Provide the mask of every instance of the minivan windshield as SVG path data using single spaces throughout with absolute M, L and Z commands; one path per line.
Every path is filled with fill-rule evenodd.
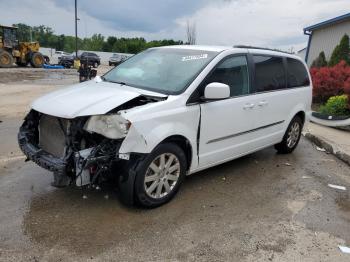
M 178 94 L 184 91 L 188 86 L 208 63 L 218 54 L 217 52 L 176 48 L 156 48 L 154 49 L 149 49 L 130 58 L 107 73 L 103 76 L 103 80 L 105 81 L 123 84 L 139 88 L 166 94 Z

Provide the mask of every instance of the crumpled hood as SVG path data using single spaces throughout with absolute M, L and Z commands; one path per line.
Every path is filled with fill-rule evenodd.
M 134 88 L 128 86 L 107 82 L 97 82 L 92 80 L 90 81 L 71 86 L 64 89 L 52 92 L 39 98 L 33 102 L 32 107 L 35 110 L 42 113 L 58 117 L 71 119 L 76 117 L 83 116 L 96 115 L 105 114 L 111 110 L 141 95 L 147 95 L 152 96 L 165 97 L 165 95 L 140 89 Z

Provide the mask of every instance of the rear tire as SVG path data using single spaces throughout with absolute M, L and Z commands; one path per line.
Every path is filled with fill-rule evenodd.
M 8 68 L 13 66 L 14 60 L 13 56 L 8 52 L 4 50 L 2 51 L 0 51 L 0 67 L 4 68 Z
M 41 68 L 45 62 L 44 58 L 42 54 L 38 52 L 34 52 L 36 53 L 33 53 L 30 59 L 30 63 L 33 68 Z
M 165 143 L 158 146 L 137 166 L 135 183 L 134 186 L 134 191 L 135 201 L 144 207 L 151 208 L 157 207 L 170 201 L 175 196 L 181 185 L 185 177 L 187 168 L 187 163 L 185 154 L 181 148 L 175 144 L 171 143 Z
M 282 142 L 279 142 L 281 143 L 275 145 L 275 149 L 279 152 L 278 153 L 284 154 L 288 154 L 294 151 L 298 144 L 300 139 L 303 126 L 303 122 L 301 118 L 299 116 L 295 116 L 290 123 L 283 138 Z

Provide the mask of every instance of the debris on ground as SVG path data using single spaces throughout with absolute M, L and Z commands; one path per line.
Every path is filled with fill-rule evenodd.
M 312 177 L 309 176 L 302 176 L 303 179 L 308 179 Z
M 88 198 L 87 195 L 82 195 L 84 196 L 81 198 L 86 199 Z
M 326 152 L 326 149 L 316 146 L 316 150 L 320 151 L 321 152 Z
M 328 185 L 328 186 L 335 189 L 344 190 L 345 192 L 346 188 L 347 187 L 337 185 L 329 184 Z
M 287 162 L 284 164 L 287 166 L 291 166 L 291 164 Z
M 344 253 L 350 254 L 350 248 L 345 246 L 338 246 L 340 250 Z
M 226 179 L 226 177 L 222 177 L 222 180 L 225 181 Z
M 109 195 L 107 194 L 103 197 L 108 200 L 109 199 Z

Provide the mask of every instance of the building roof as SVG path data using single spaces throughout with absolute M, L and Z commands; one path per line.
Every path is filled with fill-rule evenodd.
M 17 29 L 19 28 L 14 26 L 10 26 L 2 25 L 0 23 L 0 28 L 8 28 L 13 29 Z
M 342 15 L 319 23 L 318 23 L 314 25 L 309 26 L 305 28 L 304 27 L 304 32 L 311 32 L 318 29 L 331 25 L 337 23 L 347 20 L 350 20 L 350 13 L 349 13 Z

